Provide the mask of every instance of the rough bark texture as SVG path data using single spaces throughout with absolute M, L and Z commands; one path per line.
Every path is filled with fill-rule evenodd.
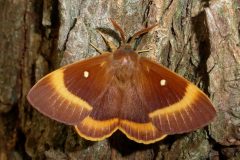
M 240 14 L 239 10 L 240 0 L 130 0 L 103 0 L 97 1 L 85 0 L 20 0 L 16 1 L 10 0 L 0 1 L 0 91 L 0 160 L 13 159 L 19 160 L 24 159 L 75 159 L 157 159 L 161 160 L 188 159 L 210 159 L 214 160 L 221 159 L 240 159 L 240 65 L 239 30 Z M 197 85 L 209 95 L 217 110 L 217 118 L 207 127 L 191 133 L 186 134 L 169 136 L 164 140 L 151 145 L 145 145 L 134 143 L 118 132 L 108 139 L 100 142 L 90 142 L 79 137 L 71 127 L 58 123 L 43 116 L 32 108 L 26 101 L 26 94 L 33 84 L 48 72 L 61 66 L 85 58 L 99 54 L 89 45 L 90 41 L 105 51 L 105 45 L 95 29 L 99 27 L 112 28 L 108 18 L 112 17 L 122 25 L 128 36 L 149 24 L 160 23 L 159 28 L 143 37 L 139 48 L 146 49 L 151 47 L 151 51 L 142 55 L 155 60 L 182 75 Z

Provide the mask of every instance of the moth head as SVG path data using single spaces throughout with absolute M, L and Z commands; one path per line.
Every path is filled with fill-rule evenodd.
M 135 46 L 135 40 L 144 34 L 149 32 L 150 31 L 155 27 L 159 25 L 157 24 L 155 24 L 143 29 L 142 29 L 134 34 L 127 40 L 126 39 L 125 33 L 122 28 L 121 28 L 119 24 L 118 24 L 112 19 L 109 20 L 112 22 L 112 23 L 116 31 L 117 30 L 120 34 L 121 42 L 122 42 L 119 48 L 123 48 L 123 47 L 128 50 L 128 49 L 131 50 L 136 50 L 137 48 L 137 46 Z
M 119 32 L 119 34 L 113 30 L 105 28 L 100 28 L 102 27 L 97 28 L 97 29 L 105 42 L 109 48 L 112 52 L 119 51 L 124 51 L 124 53 L 137 53 L 146 52 L 150 50 L 137 50 L 138 43 L 135 43 L 138 38 L 144 34 L 145 34 L 150 31 L 155 27 L 159 25 L 157 24 L 155 24 L 140 30 L 131 36 L 126 40 L 125 32 L 123 30 L 120 26 L 120 25 L 116 23 L 113 19 L 110 19 L 115 29 L 115 30 Z M 108 40 L 105 36 L 105 34 L 111 36 L 116 39 L 120 42 L 120 45 L 118 47 L 112 42 Z M 96 49 L 96 51 L 100 53 L 101 54 L 106 52 L 102 51 L 95 46 L 94 44 L 90 43 L 91 46 Z M 120 37 L 119 35 L 120 33 Z

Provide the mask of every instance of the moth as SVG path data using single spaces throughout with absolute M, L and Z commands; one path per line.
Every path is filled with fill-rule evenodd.
M 122 29 L 115 21 L 110 19 L 114 27 L 120 34 L 121 40 L 121 44 L 118 48 L 113 42 L 108 41 L 104 34 L 100 32 L 104 40 L 111 50 L 111 52 L 103 52 L 98 56 L 67 65 L 50 73 L 37 82 L 28 93 L 27 98 L 31 105 L 43 114 L 57 121 L 74 126 L 78 134 L 85 139 L 93 141 L 100 141 L 112 135 L 116 130 L 120 130 L 130 139 L 139 143 L 149 144 L 164 139 L 167 135 L 178 134 L 193 131 L 205 126 L 216 116 L 216 111 L 209 99 L 200 89 L 182 77 L 159 64 L 153 61 L 139 55 L 137 50 L 133 47 L 134 42 L 137 38 L 150 31 L 155 25 L 143 29 L 137 32 L 126 42 L 125 34 Z

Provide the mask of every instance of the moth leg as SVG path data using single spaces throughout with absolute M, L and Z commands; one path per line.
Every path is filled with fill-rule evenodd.
M 152 50 L 150 49 L 146 49 L 144 50 L 138 50 L 135 52 L 139 53 L 148 52 Z
M 199 77 L 198 79 L 197 77 L 197 80 L 195 84 L 197 86 L 199 86 L 201 82 L 203 77 Z
M 98 52 L 98 53 L 103 54 L 106 52 L 102 51 L 92 43 L 89 44 Z
M 99 33 L 107 45 L 111 50 L 113 53 L 116 49 L 117 51 L 117 46 L 112 42 L 107 39 L 103 33 L 99 30 L 98 31 Z

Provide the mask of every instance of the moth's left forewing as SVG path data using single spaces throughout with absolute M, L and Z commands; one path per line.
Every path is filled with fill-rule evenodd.
M 103 66 L 107 64 L 112 55 L 106 54 L 74 63 L 61 68 L 50 73 L 44 77 L 40 80 L 32 87 L 27 96 L 28 100 L 32 106 L 45 115 L 53 119 L 70 125 L 74 125 L 78 123 L 83 120 L 86 116 L 90 114 L 93 108 L 93 105 L 97 97 L 101 96 L 102 93 L 106 85 L 108 85 L 111 78 L 106 70 L 109 70 Z
M 204 126 L 208 124 L 215 116 L 216 112 L 212 104 L 209 99 L 201 90 L 191 83 L 168 69 L 152 61 L 145 58 L 140 58 L 140 64 L 142 68 L 140 74 L 139 79 L 142 88 L 143 96 L 149 107 L 149 114 L 148 114 L 151 119 L 153 124 L 161 131 L 166 134 L 171 134 L 187 132 L 195 130 Z

